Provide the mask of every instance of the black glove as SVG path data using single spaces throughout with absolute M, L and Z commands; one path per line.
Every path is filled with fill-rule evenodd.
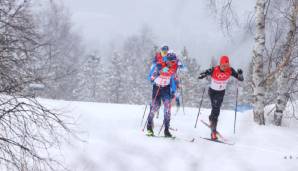
M 201 73 L 198 78 L 198 79 L 202 79 L 206 77 L 206 74 L 205 73 Z
M 239 69 L 237 70 L 238 74 L 242 75 L 243 73 L 242 69 Z

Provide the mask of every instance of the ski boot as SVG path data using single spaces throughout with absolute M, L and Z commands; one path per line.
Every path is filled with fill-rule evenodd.
M 164 136 L 168 138 L 173 138 L 173 137 L 168 128 L 164 130 Z
M 215 130 L 211 132 L 211 140 L 215 141 L 218 140 L 217 133 L 217 131 Z
M 147 131 L 146 135 L 149 136 L 155 136 L 154 133 L 152 126 L 147 125 L 149 126 L 147 126 Z
M 217 121 L 214 121 L 210 120 L 211 135 L 211 139 L 214 140 L 218 140 L 217 131 L 216 129 L 217 125 Z

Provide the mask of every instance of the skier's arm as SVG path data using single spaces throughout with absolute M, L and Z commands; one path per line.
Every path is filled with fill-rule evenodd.
M 162 59 L 162 57 L 160 56 L 158 52 L 155 54 L 155 55 L 154 59 L 155 63 L 160 64 L 163 62 Z
M 158 54 L 160 53 L 156 53 L 155 57 L 153 59 L 153 66 L 155 64 L 157 68 L 158 72 L 159 71 L 162 69 L 163 65 L 162 66 L 163 61 L 162 57 Z
M 148 80 L 150 80 L 152 82 L 157 78 L 159 74 L 158 70 L 158 66 L 155 64 L 153 64 L 150 71 L 148 78 Z
M 208 76 L 211 76 L 214 69 L 213 66 L 212 68 L 208 69 L 201 73 L 200 74 L 198 78 L 198 79 L 202 79 Z
M 173 75 L 177 72 L 178 66 L 176 62 L 172 61 L 173 62 L 170 62 L 169 74 L 172 76 Z
M 235 69 L 231 68 L 232 70 L 232 76 L 239 80 L 240 81 L 244 81 L 243 73 L 242 69 L 238 69 L 236 73 Z

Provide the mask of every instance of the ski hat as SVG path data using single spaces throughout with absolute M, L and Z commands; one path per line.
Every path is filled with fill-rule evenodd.
M 167 57 L 169 61 L 173 61 L 177 59 L 177 57 L 174 51 L 170 51 L 167 55 Z
M 223 64 L 229 64 L 229 57 L 224 55 L 225 56 L 221 56 L 220 61 L 221 66 Z
M 169 51 L 169 47 L 165 45 L 161 47 L 161 51 Z

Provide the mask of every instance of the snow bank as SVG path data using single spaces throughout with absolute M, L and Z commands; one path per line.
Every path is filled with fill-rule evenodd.
M 194 130 L 197 109 L 186 108 L 184 116 L 181 110 L 176 116 L 172 116 L 171 126 L 179 131 L 172 131 L 173 134 L 182 139 L 188 139 L 195 138 L 196 142 L 192 143 L 181 140 L 173 140 L 161 138 L 154 138 L 146 137 L 141 130 L 140 124 L 145 106 L 123 105 L 92 103 L 43 100 L 43 102 L 52 108 L 66 112 L 78 118 L 78 128 L 81 132 L 79 135 L 87 142 L 72 141 L 72 144 L 66 144 L 62 147 L 65 163 L 74 171 L 149 171 L 219 171 L 262 171 L 266 170 L 275 171 L 294 171 L 298 169 L 298 128 L 292 127 L 259 126 L 253 123 L 252 112 L 248 111 L 242 113 L 238 113 L 238 118 L 236 135 L 233 134 L 234 111 L 222 111 L 219 119 L 218 130 L 227 138 L 237 144 L 230 146 L 207 141 L 199 138 L 200 136 L 209 138 L 210 130 L 199 122 L 198 127 Z M 162 123 L 162 111 L 161 117 L 155 120 L 155 132 L 157 133 Z M 210 110 L 208 109 L 203 109 L 200 118 L 207 121 Z

